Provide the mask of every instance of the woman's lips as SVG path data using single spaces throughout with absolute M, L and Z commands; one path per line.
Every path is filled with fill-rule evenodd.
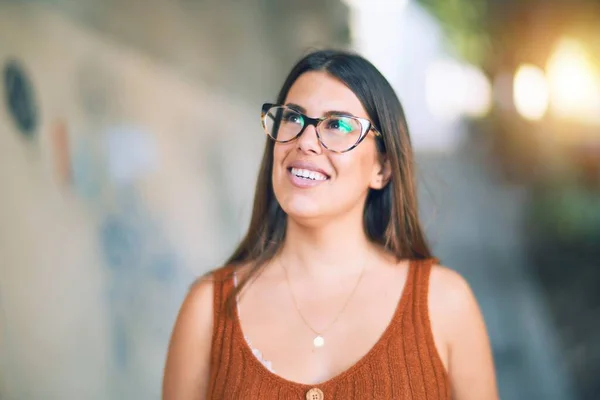
M 289 177 L 293 185 L 300 188 L 309 188 L 317 186 L 329 180 L 329 177 L 322 173 L 321 172 L 307 169 L 295 168 L 289 168 L 287 171 Z

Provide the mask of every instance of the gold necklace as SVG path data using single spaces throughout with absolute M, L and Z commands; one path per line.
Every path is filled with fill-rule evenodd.
M 312 327 L 302 313 L 292 289 L 287 269 L 279 259 L 280 264 L 284 271 L 288 288 L 298 314 L 306 326 L 316 335 L 313 339 L 313 344 L 315 348 L 322 348 L 325 344 L 325 340 L 323 336 L 326 331 L 333 326 L 344 312 L 360 283 L 364 274 L 366 263 L 364 264 L 358 279 L 342 308 L 334 319 L 325 329 L 318 331 Z

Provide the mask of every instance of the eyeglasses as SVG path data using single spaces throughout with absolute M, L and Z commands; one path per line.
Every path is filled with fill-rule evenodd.
M 321 118 L 311 118 L 292 108 L 287 106 L 265 103 L 262 107 L 261 119 L 263 128 L 269 137 L 277 143 L 286 143 L 298 139 L 308 126 L 315 126 L 317 137 L 322 146 L 333 152 L 342 153 L 352 150 L 372 131 L 376 137 L 381 137 L 381 133 L 376 130 L 368 119 L 356 117 L 351 115 L 332 115 Z

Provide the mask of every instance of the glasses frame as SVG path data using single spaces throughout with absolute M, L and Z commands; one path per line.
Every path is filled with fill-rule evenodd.
M 270 103 L 265 103 L 262 105 L 261 116 L 261 123 L 264 131 L 270 139 L 277 143 L 288 143 L 298 139 L 301 136 L 308 126 L 314 126 L 319 143 L 326 149 L 332 152 L 341 154 L 352 150 L 358 146 L 365 138 L 371 130 L 377 138 L 383 140 L 382 134 L 376 129 L 371 121 L 365 118 L 358 117 L 351 115 L 336 114 L 335 116 L 331 116 L 318 118 L 312 118 L 302 113 L 294 108 L 283 105 Z M 360 123 L 362 130 L 360 135 L 356 142 L 347 149 L 342 151 L 330 149 L 323 141 L 319 132 L 319 125 L 324 121 L 336 116 L 355 119 Z M 298 134 L 292 138 L 287 140 L 277 140 L 270 135 L 267 128 L 266 119 L 269 110 L 275 107 L 284 108 L 299 114 L 304 119 L 304 125 Z

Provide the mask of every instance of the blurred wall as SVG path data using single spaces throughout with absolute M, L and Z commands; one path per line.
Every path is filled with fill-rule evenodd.
M 274 99 L 276 88 L 302 48 L 344 42 L 344 23 L 344 6 L 318 7 L 318 2 L 306 2 L 300 14 L 275 2 L 211 2 L 151 3 L 142 8 L 137 2 L 57 2 L 50 6 L 38 3 L 0 3 L 0 65 L 16 61 L 31 82 L 40 124 L 32 135 L 22 134 L 4 105 L 0 111 L 0 158 L 3 162 L 0 178 L 0 399 L 109 399 L 158 398 L 167 341 L 176 312 L 189 284 L 200 274 L 220 264 L 242 234 L 248 220 L 255 177 L 264 139 L 258 123 L 260 101 Z M 277 34 L 288 20 L 290 25 L 310 19 L 311 35 Z

